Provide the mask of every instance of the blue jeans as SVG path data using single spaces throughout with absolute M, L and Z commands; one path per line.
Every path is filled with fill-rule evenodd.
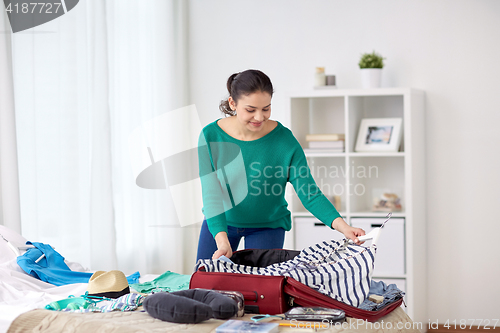
M 369 295 L 373 294 L 383 296 L 384 298 L 383 302 L 378 304 L 371 301 L 367 298 L 359 307 L 361 309 L 371 311 L 375 311 L 379 310 L 388 304 L 393 302 L 398 299 L 404 296 L 404 292 L 397 288 L 396 284 L 391 284 L 387 285 L 382 281 L 377 281 L 371 280 L 371 285 L 369 291 Z
M 239 228 L 228 226 L 228 238 L 233 252 L 237 250 L 240 241 L 243 236 L 245 239 L 245 249 L 280 249 L 283 247 L 285 232 L 284 228 Z M 197 256 L 197 261 L 200 259 L 211 259 L 213 254 L 217 249 L 216 243 L 208 228 L 206 219 L 204 219 L 200 233 Z

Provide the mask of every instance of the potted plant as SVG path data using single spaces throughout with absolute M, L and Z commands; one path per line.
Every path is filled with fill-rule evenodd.
M 381 73 L 384 66 L 384 58 L 380 55 L 374 51 L 371 53 L 365 53 L 361 55 L 361 58 L 358 64 L 361 70 L 362 76 L 362 84 L 363 88 L 377 88 L 381 86 Z

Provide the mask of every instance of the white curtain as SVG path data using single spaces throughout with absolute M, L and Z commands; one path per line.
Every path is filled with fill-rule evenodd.
M 185 1 L 125 0 L 84 0 L 73 9 L 56 20 L 12 36 L 14 80 L 19 163 L 22 233 L 27 239 L 51 244 L 68 259 L 95 270 L 120 269 L 127 273 L 138 270 L 142 273 L 161 273 L 167 270 L 191 274 L 194 264 L 199 226 L 179 227 L 168 190 L 152 190 L 139 188 L 135 183 L 128 144 L 130 133 L 143 123 L 157 116 L 188 104 L 187 60 L 187 5 Z
M 10 29 L 6 12 L 2 11 L 0 15 L 0 122 L 0 224 L 4 225 L 17 232 L 21 230 L 18 175 L 17 152 L 14 99 L 12 69 L 11 44 Z

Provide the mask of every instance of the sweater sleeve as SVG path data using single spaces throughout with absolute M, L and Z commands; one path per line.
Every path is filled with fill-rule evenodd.
M 298 196 L 305 208 L 313 214 L 317 218 L 326 225 L 331 228 L 332 221 L 341 216 L 331 202 L 326 198 L 317 185 L 311 173 L 303 150 L 299 143 L 295 140 L 296 144 L 292 158 L 289 176 L 289 181 L 293 186 Z
M 203 206 L 202 210 L 207 222 L 209 230 L 213 236 L 222 231 L 227 233 L 227 224 L 223 202 L 223 198 L 224 196 L 221 184 L 217 176 L 217 172 L 212 161 L 209 147 L 207 144 L 204 133 L 202 132 L 199 139 L 198 146 L 199 172 L 202 188 L 202 192 Z

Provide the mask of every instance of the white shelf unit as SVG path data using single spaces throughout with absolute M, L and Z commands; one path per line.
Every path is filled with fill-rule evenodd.
M 387 213 L 372 211 L 373 191 L 377 189 L 389 189 L 398 193 L 402 201 L 402 211 L 393 213 L 394 223 L 388 222 L 382 236 L 386 234 L 385 242 L 381 237 L 373 279 L 396 284 L 405 291 L 406 311 L 415 322 L 426 322 L 426 219 L 425 208 L 425 152 L 424 147 L 425 95 L 423 91 L 410 88 L 378 88 L 380 89 L 298 91 L 289 93 L 286 98 L 290 128 L 303 148 L 307 148 L 306 134 L 345 133 L 345 152 L 322 152 L 306 153 L 311 171 L 318 185 L 326 196 L 341 195 L 340 213 L 349 224 L 367 229 L 383 220 Z M 355 145 L 362 118 L 403 118 L 403 133 L 399 152 L 355 152 Z M 340 234 L 321 226 L 311 213 L 305 210 L 293 189 L 287 190 L 287 199 L 292 213 L 293 229 L 293 239 L 288 239 L 286 245 L 300 250 L 304 246 L 325 239 L 338 238 Z M 379 266 L 387 267 L 381 270 Z

